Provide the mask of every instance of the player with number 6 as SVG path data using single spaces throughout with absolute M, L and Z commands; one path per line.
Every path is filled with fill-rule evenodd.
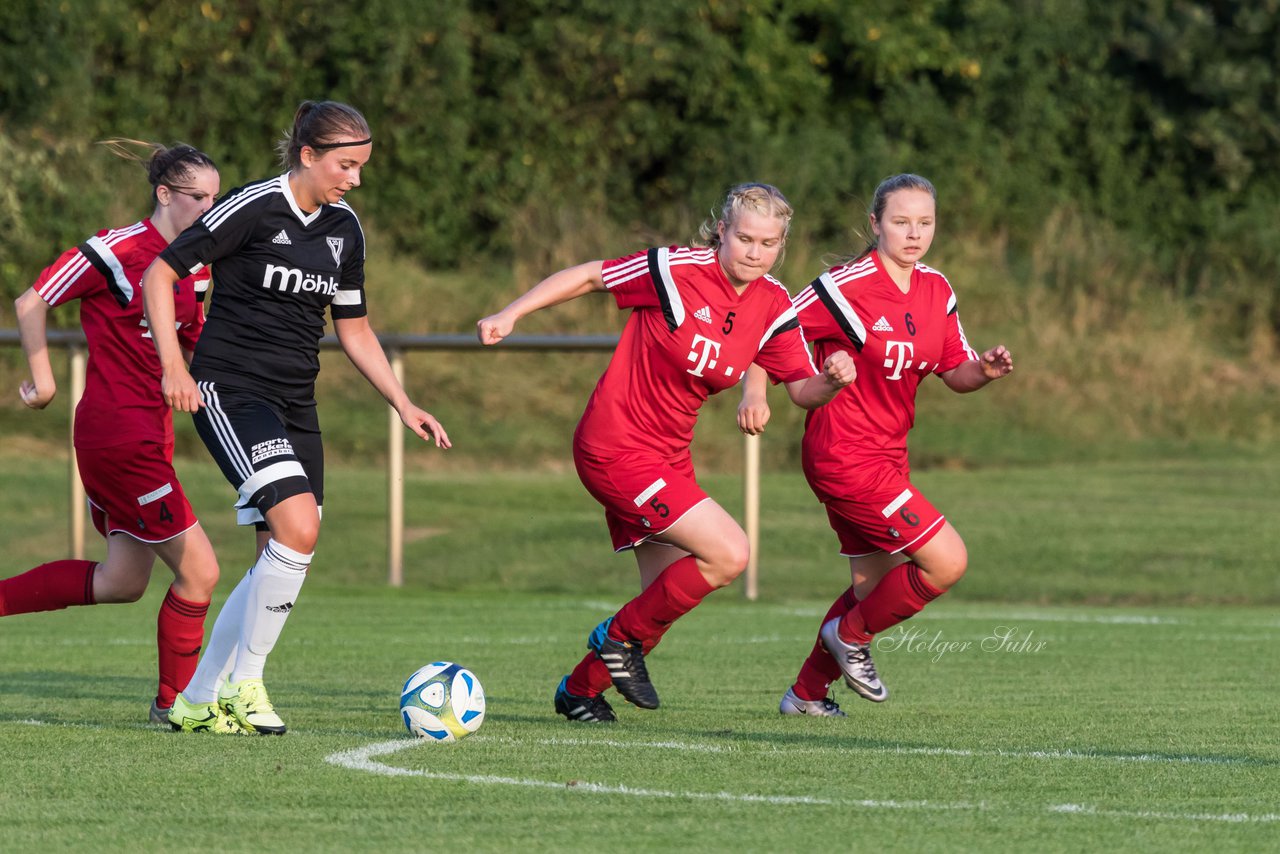
M 585 488 L 602 504 L 615 551 L 635 552 L 642 592 L 589 633 L 587 656 L 560 683 L 554 695 L 555 711 L 572 721 L 605 722 L 617 719 L 603 692 L 612 684 L 632 705 L 651 710 L 660 704 L 644 660 L 673 622 L 716 589 L 730 584 L 746 567 L 749 543 L 740 525 L 699 487 L 689 451 L 699 408 L 709 396 L 739 384 L 751 364 L 785 386 L 794 403 L 808 409 L 823 405 L 855 377 L 848 353 L 830 352 L 820 373 L 813 365 L 785 287 L 769 275 L 785 244 L 793 209 L 775 187 L 746 183 L 730 189 L 719 215 L 702 226 L 703 248 L 657 247 L 612 260 L 587 262 L 552 274 L 499 312 L 477 322 L 479 340 L 488 345 L 500 343 L 526 314 L 594 292 L 608 291 L 621 309 L 632 310 L 608 367 L 595 388 L 573 437 L 574 460 Z
M 837 704 L 826 695 L 830 683 L 841 676 L 859 696 L 880 703 L 889 696 L 870 655 L 873 636 L 915 614 L 961 579 L 967 567 L 967 552 L 961 537 L 911 481 L 906 437 L 914 422 L 916 389 L 929 374 L 937 374 L 952 391 L 972 392 L 1013 371 L 1012 357 L 1003 345 L 979 354 L 969 346 L 958 317 L 956 296 L 945 276 L 920 262 L 932 244 L 936 222 L 936 192 L 929 180 L 902 173 L 884 180 L 874 194 L 869 220 L 874 240 L 860 255 L 823 273 L 795 297 L 794 306 L 805 335 L 814 342 L 817 354 L 853 350 L 859 378 L 826 406 L 808 414 L 802 448 L 804 473 L 824 506 L 851 570 L 852 584 L 837 598 L 825 616 L 814 648 L 779 705 L 782 714 L 844 716 Z M 762 430 L 768 417 L 762 376 L 748 376 L 739 416 L 744 429 Z

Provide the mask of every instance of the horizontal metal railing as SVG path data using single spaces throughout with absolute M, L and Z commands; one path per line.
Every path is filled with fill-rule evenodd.
M 404 384 L 404 353 L 412 351 L 478 351 L 482 352 L 529 351 L 612 351 L 620 340 L 615 335 L 527 335 L 511 336 L 495 347 L 482 346 L 473 334 L 408 335 L 404 334 L 383 334 L 378 336 L 398 380 Z M 396 412 L 389 407 L 388 450 L 388 583 L 393 586 L 403 585 L 404 504 L 403 499 L 405 430 Z M 750 545 L 749 563 L 745 574 L 744 595 L 753 601 L 758 595 L 759 485 L 759 436 L 746 436 L 745 440 L 744 491 L 744 522 Z M 50 346 L 65 347 L 69 353 L 69 410 L 73 421 L 75 408 L 83 392 L 87 351 L 83 334 L 80 330 L 49 329 L 46 334 Z M 73 558 L 83 559 L 85 552 L 85 498 L 75 462 L 74 444 L 70 448 L 70 538 Z M 16 329 L 0 329 L 0 346 L 20 345 L 20 337 Z M 335 349 L 340 346 L 336 336 L 329 335 L 321 339 L 321 348 Z

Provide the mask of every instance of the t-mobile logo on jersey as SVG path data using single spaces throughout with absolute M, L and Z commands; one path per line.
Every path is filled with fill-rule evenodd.
M 317 292 L 332 297 L 336 295 L 340 283 L 336 278 L 310 273 L 305 273 L 300 270 L 267 264 L 264 272 L 263 287 L 267 289 L 277 288 L 280 292 L 305 293 Z
M 717 359 L 720 353 L 721 343 L 700 335 L 695 335 L 691 350 L 687 356 L 688 361 L 697 363 L 695 367 L 686 371 L 698 377 L 704 376 L 704 370 L 715 370 L 717 366 Z M 724 369 L 725 376 L 732 375 L 733 367 L 729 366 Z
M 897 380 L 902 379 L 902 370 L 912 368 L 912 359 L 914 348 L 912 342 L 886 341 L 885 351 L 887 355 L 883 365 L 892 371 L 886 379 Z

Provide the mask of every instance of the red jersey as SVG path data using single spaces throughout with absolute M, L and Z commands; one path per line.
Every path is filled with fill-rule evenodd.
M 857 261 L 828 270 L 797 295 L 794 304 L 805 335 L 814 342 L 820 361 L 841 348 L 855 357 L 857 380 L 840 391 L 831 402 L 808 413 L 803 444 L 804 469 L 820 500 L 842 493 L 852 481 L 870 486 L 867 479 L 879 477 L 886 462 L 902 472 L 908 472 L 907 435 L 914 423 L 915 399 L 919 384 L 928 373 L 943 373 L 979 356 L 967 343 L 958 317 L 956 296 L 944 275 L 918 262 L 912 272 L 910 290 L 904 294 L 884 269 L 877 251 Z
M 85 390 L 75 415 L 74 440 L 75 447 L 96 448 L 147 441 L 170 443 L 173 437 L 171 412 L 161 395 L 161 365 L 144 317 L 141 281 L 144 271 L 168 244 L 148 218 L 125 228 L 104 230 L 63 254 L 39 275 L 33 287 L 51 308 L 79 298 L 80 318 L 89 348 Z M 206 269 L 175 284 L 175 319 L 182 348 L 192 350 L 204 322 L 201 304 L 210 272 Z
M 753 362 L 764 368 L 774 382 L 791 382 L 818 374 L 810 356 L 786 288 L 767 274 L 749 284 L 740 295 L 731 285 L 712 249 L 673 247 L 652 249 L 603 263 L 603 282 L 621 309 L 633 309 L 609 365 L 594 390 L 575 434 L 575 443 L 597 456 L 608 457 L 620 452 L 639 451 L 670 457 L 685 451 L 692 441 L 697 414 L 705 399 L 738 383 Z

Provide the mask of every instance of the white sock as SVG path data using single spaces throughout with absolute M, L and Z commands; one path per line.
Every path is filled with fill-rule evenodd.
M 262 678 L 266 659 L 276 643 L 297 598 L 313 555 L 299 553 L 271 539 L 267 544 L 251 572 L 235 663 L 229 677 L 230 683 Z
M 197 704 L 215 702 L 221 683 L 233 664 L 240 635 L 250 583 L 250 570 L 232 591 L 216 618 L 207 643 L 189 685 L 181 692 L 188 703 Z

